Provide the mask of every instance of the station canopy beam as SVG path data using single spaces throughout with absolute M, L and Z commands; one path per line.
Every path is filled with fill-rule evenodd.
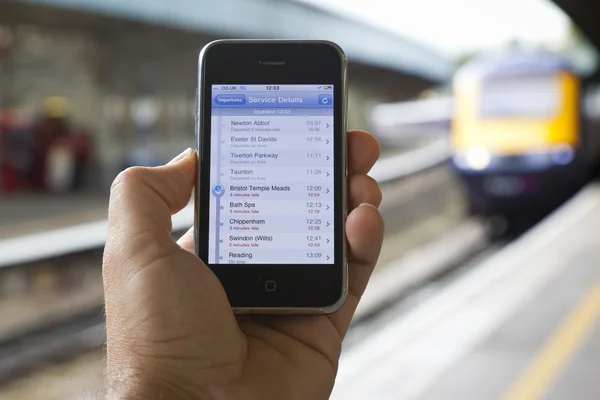
M 425 46 L 378 28 L 345 18 L 305 3 L 288 0 L 168 0 L 123 1 L 119 0 L 22 0 L 18 3 L 27 3 L 138 21 L 156 25 L 161 25 L 207 33 L 219 37 L 302 39 L 323 39 L 335 41 L 345 50 L 350 62 L 408 75 L 434 83 L 448 82 L 453 70 L 451 61 Z
M 596 0 L 553 0 L 555 4 L 559 6 L 572 20 L 577 27 L 585 34 L 593 45 L 598 49 L 600 49 L 600 24 L 597 22 L 600 15 L 600 3 Z

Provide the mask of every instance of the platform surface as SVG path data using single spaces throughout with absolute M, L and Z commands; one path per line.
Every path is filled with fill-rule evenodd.
M 469 270 L 415 307 L 392 316 L 384 328 L 374 333 L 345 353 L 341 360 L 339 376 L 332 399 L 475 400 L 592 400 L 600 397 L 600 184 L 591 184 L 565 206 L 524 236 Z

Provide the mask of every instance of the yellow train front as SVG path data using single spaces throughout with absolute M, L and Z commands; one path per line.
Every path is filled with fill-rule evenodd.
M 555 207 L 575 192 L 588 178 L 598 154 L 597 135 L 586 127 L 582 109 L 582 83 L 574 69 L 558 55 L 542 52 L 530 53 L 521 52 L 477 59 L 464 66 L 456 75 L 454 83 L 454 116 L 452 130 L 453 165 L 466 188 L 471 214 L 500 215 L 510 217 L 523 216 Z

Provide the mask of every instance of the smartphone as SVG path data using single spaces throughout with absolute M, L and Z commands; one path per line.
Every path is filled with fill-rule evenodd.
M 347 210 L 346 112 L 347 108 L 346 57 L 338 45 L 325 41 L 246 40 L 217 40 L 206 45 L 200 53 L 196 140 L 199 157 L 195 202 L 195 252 L 221 281 L 235 313 L 284 313 L 323 314 L 335 312 L 344 304 L 347 294 L 346 240 L 344 226 Z

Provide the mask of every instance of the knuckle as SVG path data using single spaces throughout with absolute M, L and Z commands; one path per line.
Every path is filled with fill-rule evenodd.
M 126 188 L 136 184 L 143 181 L 147 170 L 145 167 L 134 166 L 126 169 L 119 173 L 113 182 L 111 186 L 111 193 L 116 192 L 120 190 L 120 188 Z
M 370 177 L 370 178 L 373 182 L 373 187 L 374 193 L 376 194 L 379 204 L 383 199 L 383 193 L 379 184 L 376 180 Z
M 370 183 L 368 184 L 371 185 L 372 190 L 376 191 L 380 191 L 380 186 L 378 182 L 372 177 L 368 175 L 365 175 L 366 180 Z
M 381 202 L 382 198 L 382 192 L 381 188 L 379 184 L 375 179 L 370 176 L 367 176 L 369 183 L 371 192 L 372 192 L 375 197 L 378 201 L 379 202 Z
M 383 198 L 383 194 L 381 188 L 379 184 L 375 179 L 370 176 L 366 175 L 358 175 L 353 178 L 352 184 L 365 198 L 361 200 L 363 200 L 378 203 L 374 206 L 378 206 L 381 202 Z

